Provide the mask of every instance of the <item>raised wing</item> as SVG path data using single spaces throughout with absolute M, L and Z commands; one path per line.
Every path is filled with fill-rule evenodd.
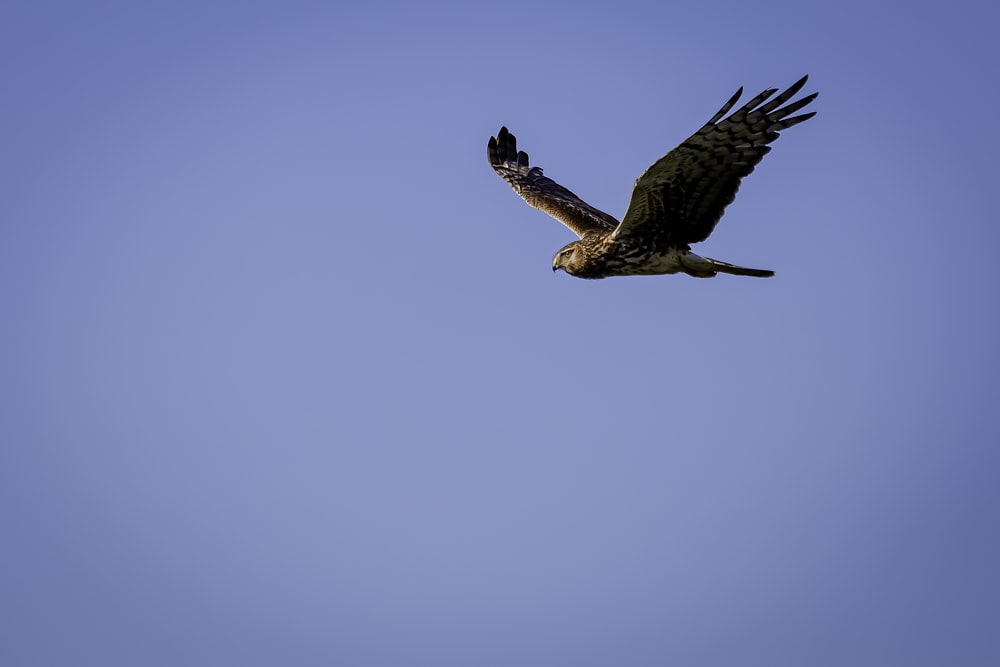
M 589 205 L 570 191 L 544 175 L 540 167 L 529 167 L 528 153 L 517 150 L 515 136 L 508 131 L 506 127 L 502 127 L 496 137 L 491 137 L 488 143 L 488 160 L 493 169 L 530 205 L 550 215 L 568 227 L 580 237 L 592 232 L 610 232 L 617 227 L 618 221 L 612 216 Z
M 780 131 L 811 118 L 816 112 L 787 117 L 815 100 L 817 92 L 784 106 L 805 84 L 808 77 L 803 77 L 784 92 L 765 104 L 778 89 L 767 89 L 720 123 L 742 94 L 742 88 L 697 132 L 646 170 L 635 183 L 627 212 L 615 234 L 617 238 L 640 237 L 655 245 L 696 243 L 707 239 L 722 216 L 726 206 L 734 201 L 742 178 L 750 174 L 770 149 L 768 145 L 778 137 Z

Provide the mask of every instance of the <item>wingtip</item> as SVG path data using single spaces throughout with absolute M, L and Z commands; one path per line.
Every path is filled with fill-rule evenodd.
M 806 83 L 810 75 L 806 74 L 796 81 L 790 86 L 786 90 L 783 94 L 786 98 L 790 98 L 796 94 L 801 90 Z
M 513 163 L 520 167 L 527 167 L 529 163 L 528 153 L 517 150 L 516 139 L 504 124 L 496 135 L 489 138 L 488 145 L 488 159 L 491 165 L 496 166 L 505 163 Z

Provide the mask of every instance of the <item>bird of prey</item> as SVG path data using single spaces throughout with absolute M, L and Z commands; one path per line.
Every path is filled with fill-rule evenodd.
M 504 127 L 488 143 L 488 160 L 493 169 L 530 205 L 554 217 L 578 235 L 579 239 L 562 248 L 554 257 L 552 271 L 560 269 L 575 277 L 595 279 L 621 275 L 684 274 L 705 279 L 720 273 L 769 278 L 774 271 L 747 268 L 696 255 L 690 251 L 689 244 L 703 241 L 711 234 L 728 204 L 734 201 L 741 179 L 750 174 L 768 151 L 779 132 L 811 118 L 816 112 L 790 116 L 817 98 L 816 92 L 789 104 L 789 100 L 806 84 L 805 76 L 775 98 L 771 99 L 778 89 L 770 87 L 725 118 L 742 94 L 742 88 L 698 131 L 651 166 L 635 181 L 628 208 L 621 221 L 595 208 L 543 174 L 542 168 L 529 166 L 528 154 L 517 149 L 515 136 Z

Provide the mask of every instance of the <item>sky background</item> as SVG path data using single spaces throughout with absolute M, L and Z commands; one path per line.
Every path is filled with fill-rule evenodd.
M 840 666 L 1000 665 L 1000 482 L 997 166 L 997 8 L 978 2 L 570 3 L 15 2 L 0 6 L 0 179 L 0 664 L 13 665 Z M 789 85 L 807 72 L 818 116 L 782 135 L 699 254 L 778 272 L 774 279 L 668 276 L 582 281 L 550 270 L 551 257 L 573 234 L 525 204 L 487 167 L 485 142 L 505 123 L 536 165 L 594 205 L 620 217 L 638 173 L 705 123 L 735 90 Z

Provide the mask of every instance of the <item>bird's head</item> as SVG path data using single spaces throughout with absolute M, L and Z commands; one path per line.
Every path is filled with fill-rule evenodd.
M 579 241 L 574 241 L 558 251 L 554 257 L 551 270 L 555 271 L 561 269 L 572 275 L 576 264 L 574 255 L 578 246 Z

